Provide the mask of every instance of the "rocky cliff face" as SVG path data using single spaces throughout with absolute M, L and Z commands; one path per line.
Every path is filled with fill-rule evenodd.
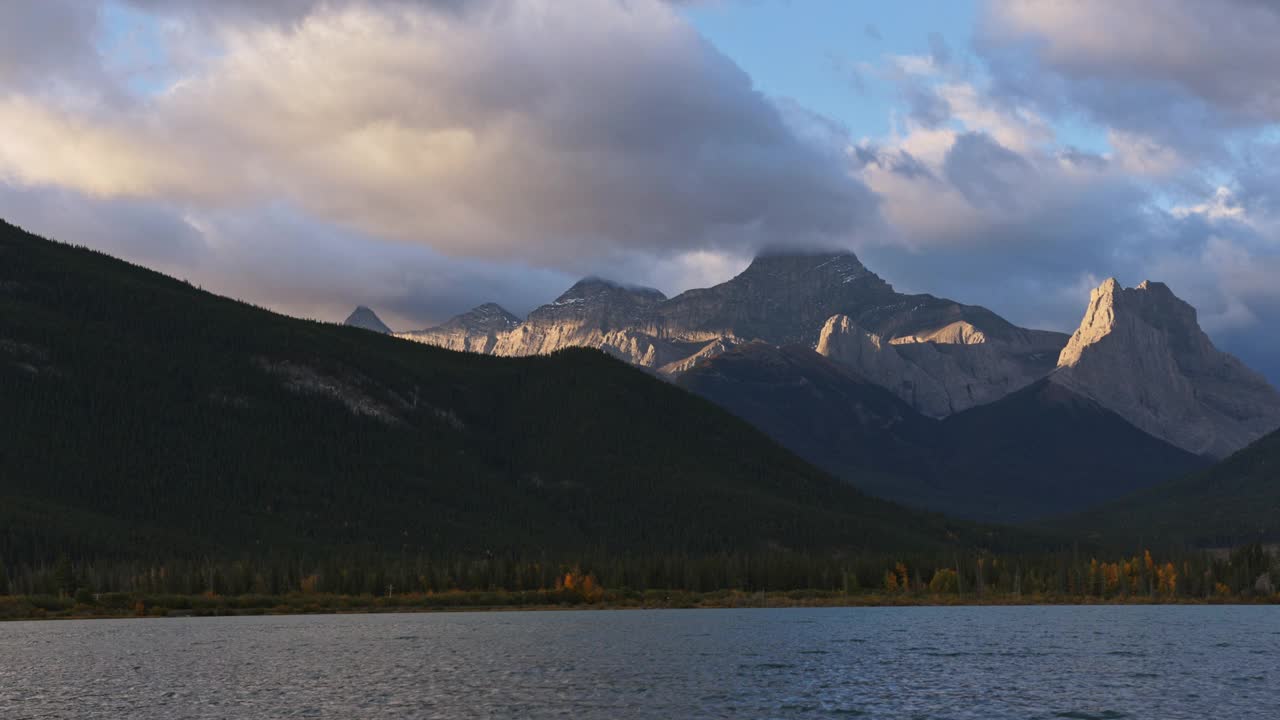
M 397 337 L 456 350 L 488 354 L 492 352 L 499 338 L 520 324 L 520 319 L 495 303 L 485 303 L 440 325 L 423 330 L 395 334 Z
M 587 278 L 578 282 L 553 302 L 535 309 L 523 323 L 498 339 L 493 351 L 496 355 L 515 356 L 550 353 L 568 347 L 595 347 L 642 367 L 655 368 L 689 354 L 688 350 L 678 350 L 646 331 L 653 309 L 667 299 L 656 289 L 628 286 L 598 278 Z
M 1280 395 L 1266 380 L 1232 356 L 1217 350 L 1198 324 L 1195 309 L 1177 297 L 1163 283 L 1147 282 L 1127 290 L 1112 278 L 1093 291 L 1083 321 L 1061 353 L 1051 380 L 1098 402 L 1145 431 L 1188 451 L 1212 457 L 1223 457 L 1280 427 Z
M 457 323 L 446 333 L 433 331 L 411 334 L 411 338 L 453 348 L 510 356 L 549 353 L 570 346 L 594 347 L 672 378 L 702 361 L 748 342 L 816 347 L 825 355 L 890 390 L 925 413 L 939 417 L 1000 398 L 1051 371 L 1067 336 L 1018 328 L 988 310 L 930 296 L 900 294 L 848 252 L 800 253 L 762 255 L 732 280 L 710 288 L 691 290 L 668 300 L 657 290 L 630 287 L 596 278 L 586 278 L 515 326 L 470 330 Z M 865 341 L 876 347 L 874 354 L 858 348 Z
M 797 343 L 814 344 L 824 322 L 834 314 L 856 308 L 873 308 L 892 303 L 897 296 L 890 285 L 866 269 L 852 252 L 829 253 L 767 254 L 756 258 L 746 270 L 728 281 L 714 287 L 687 291 L 656 308 L 648 329 L 652 334 L 670 339 L 696 342 L 731 336 L 741 341 L 760 340 L 778 345 Z
M 994 339 L 968 322 L 961 320 L 931 330 L 893 337 L 886 337 L 864 328 L 847 315 L 837 315 L 829 319 L 822 329 L 816 348 L 818 353 L 846 366 L 892 392 L 925 415 L 940 418 L 997 400 L 1042 378 L 1052 370 L 1065 336 L 1037 331 L 1006 332 L 1001 339 Z
M 346 319 L 343 324 L 348 326 L 359 327 L 368 330 L 385 334 L 392 334 L 391 329 L 383 323 L 373 310 L 365 306 L 358 306 Z

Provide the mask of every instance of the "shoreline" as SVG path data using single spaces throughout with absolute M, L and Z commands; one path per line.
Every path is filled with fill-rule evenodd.
M 123 619 L 162 618 L 472 612 L 550 612 L 580 610 L 755 609 L 893 607 L 1134 606 L 1167 605 L 1280 605 L 1280 595 L 1270 596 L 1201 598 L 1134 596 L 1101 597 L 1080 595 L 989 594 L 981 597 L 931 594 L 831 593 L 816 591 L 775 591 L 764 593 L 725 591 L 709 593 L 618 593 L 591 601 L 568 598 L 555 602 L 538 590 L 538 601 L 529 602 L 523 596 L 507 598 L 508 602 L 483 602 L 498 593 L 449 592 L 385 597 L 306 594 L 235 596 L 115 594 L 106 601 L 83 602 L 47 596 L 0 596 L 0 621 Z

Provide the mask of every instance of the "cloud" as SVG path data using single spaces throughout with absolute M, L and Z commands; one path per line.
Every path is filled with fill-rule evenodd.
M 0 102 L 0 130 L 12 138 L 19 127 L 37 126 L 40 132 L 0 145 L 0 175 L 15 183 L 65 187 L 102 197 L 148 198 L 221 208 L 275 198 L 318 218 L 378 237 L 423 244 L 449 256 L 514 259 L 564 268 L 620 252 L 662 253 L 786 244 L 846 244 L 875 213 L 875 200 L 836 160 L 797 138 L 775 106 L 752 87 L 749 77 L 695 33 L 665 2 L 592 0 L 573 3 L 517 0 L 466 5 L 451 3 L 318 4 L 303 2 L 272 6 L 292 22 L 233 22 L 258 5 L 218 6 L 220 53 L 195 66 L 164 91 L 126 108 L 70 105 L 22 95 Z M 190 2 L 176 6 L 191 13 L 212 12 L 210 4 Z
M 286 206 L 268 206 L 212 211 L 181 209 L 147 200 L 93 198 L 73 191 L 53 188 L 17 188 L 0 185 L 0 217 L 45 236 L 79 244 L 90 241 L 94 248 L 186 280 L 211 291 L 265 306 L 291 315 L 333 321 L 342 319 L 357 303 L 373 306 L 395 329 L 408 330 L 435 324 L 484 302 L 496 301 L 520 315 L 555 296 L 576 279 L 574 275 L 524 265 L 445 257 L 423 246 L 375 239 L 318 222 Z
M 1091 287 L 1114 275 L 1130 286 L 1147 279 L 1166 281 L 1179 296 L 1198 307 L 1201 324 L 1217 343 L 1275 379 L 1280 379 L 1280 340 L 1265 330 L 1280 322 L 1280 216 L 1274 212 L 1278 185 L 1265 158 L 1257 163 L 1257 173 L 1182 204 L 1164 205 L 1166 186 L 1151 186 L 1120 159 L 1075 150 L 1030 149 L 1019 153 L 981 132 L 919 130 L 888 145 L 857 147 L 850 162 L 879 197 L 891 235 L 861 250 L 865 261 L 904 291 L 932 293 L 990 307 L 1022 325 L 1070 331 L 1078 323 Z M 932 151 L 918 156 L 904 149 L 924 144 Z
M 1234 131 L 1280 122 L 1280 78 L 1273 69 L 1280 66 L 1280 4 L 1255 0 L 1226 0 L 1214 3 L 1180 0 L 1149 3 L 1082 0 L 1075 2 L 1037 2 L 1033 0 L 993 0 L 987 3 L 976 45 L 994 73 L 996 94 L 1015 97 L 1061 115 L 1081 114 L 1113 130 L 1127 144 L 1149 142 L 1204 159 L 1223 160 L 1224 143 Z
M 221 291 L 298 315 L 341 319 L 356 302 L 375 306 L 396 328 L 426 325 L 490 299 L 521 313 L 553 297 L 579 275 L 598 274 L 674 292 L 727 279 L 762 246 L 851 246 L 899 288 L 982 303 L 1022 324 L 1068 329 L 1078 322 L 1090 287 L 1114 274 L 1127 283 L 1161 278 L 1197 307 L 1215 339 L 1280 378 L 1280 342 L 1261 330 L 1280 322 L 1280 155 L 1272 127 L 1280 118 L 1279 7 L 1258 1 L 1141 3 L 989 1 L 970 49 L 920 28 L 918 48 L 885 45 L 881 63 L 829 59 L 862 103 L 887 102 L 891 131 L 870 139 L 786 97 L 765 97 L 739 67 L 708 43 L 670 0 L 51 0 L 0 4 L 0 214 L 33 229 L 95 246 Z M 885 42 L 870 24 L 862 42 Z
M 44 0 L 40 2 L 0 2 L 0 88 L 47 92 L 56 91 L 61 84 L 77 80 L 101 79 L 99 58 L 94 47 L 94 38 L 99 20 L 99 7 L 76 0 Z
M 990 41 L 1034 40 L 1040 60 L 1053 69 L 1073 76 L 1125 82 L 1163 82 L 1236 115 L 1241 121 L 1280 119 L 1280 80 L 1272 70 L 1280 64 L 1280 47 L 1274 40 L 1280 32 L 1280 5 L 1258 0 L 1224 0 L 1215 4 L 1191 0 L 1168 0 L 1158 3 L 1112 2 L 1108 0 L 1078 0 L 1074 2 L 1039 2 L 1031 0 L 998 0 L 990 3 L 984 29 Z

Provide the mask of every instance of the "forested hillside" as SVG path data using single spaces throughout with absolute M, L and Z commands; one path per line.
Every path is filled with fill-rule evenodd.
M 1254 542 L 1280 543 L 1280 434 L 1278 430 L 1210 468 L 1152 488 L 1060 523 L 1060 528 L 1087 538 L 1124 543 L 1139 541 L 1161 545 L 1191 544 L 1196 546 L 1225 547 Z
M 10 569 L 68 557 L 80 564 L 221 558 L 435 557 L 459 564 L 474 558 L 666 557 L 801 552 L 820 558 L 855 552 L 906 552 L 1000 544 L 994 535 L 870 498 L 801 461 L 728 412 L 593 350 L 570 350 L 547 357 L 508 359 L 456 353 L 352 328 L 292 319 L 199 290 L 184 283 L 88 250 L 43 240 L 6 224 L 0 227 L 0 553 Z

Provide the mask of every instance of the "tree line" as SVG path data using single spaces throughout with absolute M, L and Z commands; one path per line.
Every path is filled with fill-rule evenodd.
M 156 563 L 86 560 L 63 556 L 50 563 L 0 564 L 0 595 L 47 595 L 61 597 L 107 593 L 250 595 L 280 596 L 295 593 L 383 596 L 410 593 L 438 593 L 459 591 L 520 592 L 588 588 L 588 595 L 602 590 L 712 592 L 730 590 L 749 592 L 808 590 L 860 593 L 952 595 L 971 599 L 1037 597 L 1158 600 L 1271 597 L 1280 585 L 1280 559 L 1258 543 L 1228 551 L 1182 551 L 1159 557 L 1146 550 L 1128 557 L 1103 559 L 1071 553 L 999 556 L 988 553 L 920 554 L 899 559 L 879 554 L 838 557 L 794 553 L 642 556 L 636 557 L 523 558 L 518 556 L 467 557 L 458 555 L 395 557 L 376 555 L 309 559 L 298 555 L 221 561 L 197 558 Z

